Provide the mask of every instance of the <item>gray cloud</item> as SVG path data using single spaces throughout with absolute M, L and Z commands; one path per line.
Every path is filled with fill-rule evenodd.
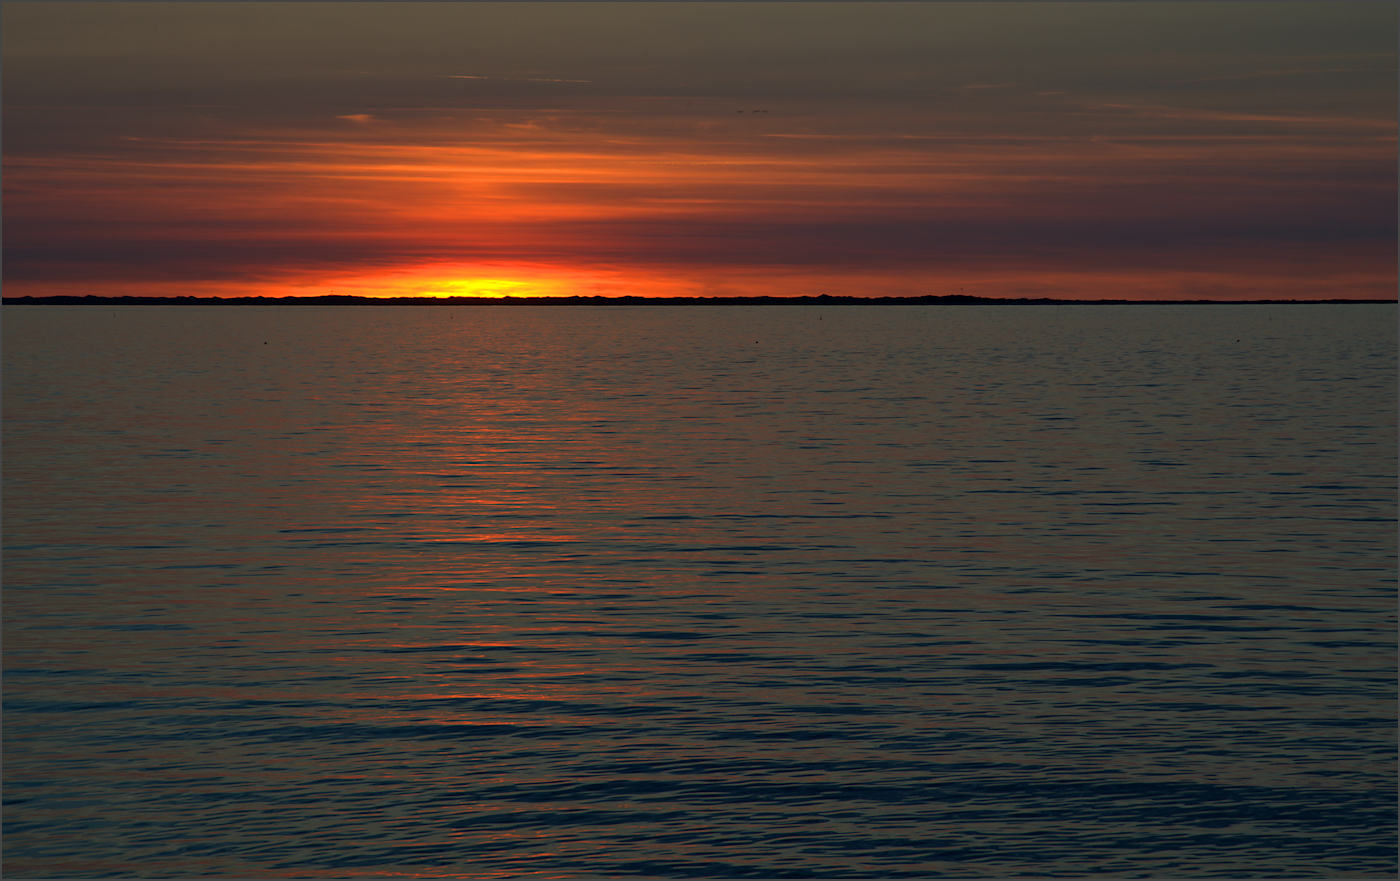
M 587 222 L 537 221 L 523 257 L 576 260 L 585 249 L 552 241 L 590 242 L 607 260 L 916 266 L 1011 260 L 1166 266 L 1186 249 L 1225 263 L 1232 247 L 1246 263 L 1282 248 L 1355 248 L 1379 261 L 1394 234 L 1395 4 L 1366 2 L 1198 3 L 316 3 L 20 2 L 3 6 L 10 242 L 13 277 L 109 270 L 139 276 L 142 261 L 159 262 L 162 234 L 187 243 L 152 272 L 240 278 L 283 263 L 517 255 L 490 235 L 454 242 L 449 226 L 430 227 L 424 243 L 346 216 L 258 217 L 244 200 L 285 191 L 300 177 L 330 181 L 296 203 L 388 200 L 368 182 L 315 163 L 339 149 L 411 168 L 402 147 L 468 145 L 571 162 L 587 151 L 637 165 L 638 178 L 513 184 L 520 197 L 611 205 L 623 214 Z M 730 180 L 717 173 L 747 163 L 831 169 L 830 181 Z M 690 174 L 667 184 L 641 175 L 667 163 Z M 654 209 L 667 200 L 697 207 L 661 223 Z M 398 184 L 416 196 L 441 185 L 424 178 Z M 227 206 L 240 212 L 217 221 L 200 214 Z M 186 201 L 159 208 L 157 196 L 183 193 Z M 957 198 L 976 207 L 948 214 Z

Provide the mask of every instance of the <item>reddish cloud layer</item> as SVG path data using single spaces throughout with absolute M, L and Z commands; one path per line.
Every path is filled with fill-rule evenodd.
M 425 107 L 405 102 L 323 109 L 299 120 L 243 109 L 155 107 L 88 114 L 89 130 L 66 134 L 49 104 L 12 108 L 21 143 L 6 159 L 8 293 L 359 294 L 939 294 L 963 292 L 986 296 L 1287 298 L 1390 297 L 1394 292 L 1394 124 L 1390 117 L 1311 99 L 1280 109 L 1273 91 L 1248 110 L 1184 106 L 976 82 L 932 94 L 731 98 L 677 95 L 479 99 Z M 419 81 L 500 79 L 565 90 L 585 78 L 434 75 Z M 1212 79 L 1271 83 L 1294 70 L 1284 69 Z

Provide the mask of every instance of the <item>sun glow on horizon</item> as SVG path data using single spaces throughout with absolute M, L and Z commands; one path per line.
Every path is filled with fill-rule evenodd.
M 468 278 L 418 279 L 407 282 L 391 283 L 391 290 L 378 294 L 363 293 L 364 296 L 393 297 L 435 297 L 439 298 L 462 297 L 489 298 L 524 297 L 550 297 L 569 296 L 573 293 L 567 281 L 555 279 L 530 279 L 491 277 L 466 277 Z
M 580 279 L 570 272 L 532 267 L 499 267 L 431 265 L 334 279 L 320 279 L 295 285 L 296 291 L 285 290 L 284 295 L 305 296 L 343 295 L 376 298 L 500 298 L 569 297 L 584 292 Z
M 384 269 L 370 273 L 288 280 L 257 285 L 265 295 L 309 297 L 332 295 L 378 298 L 540 298 L 640 296 L 645 297 L 694 296 L 704 287 L 688 274 L 654 268 L 518 263 L 433 263 Z

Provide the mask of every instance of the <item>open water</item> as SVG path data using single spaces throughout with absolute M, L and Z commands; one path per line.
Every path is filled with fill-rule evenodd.
M 1395 308 L 1388 306 L 346 307 L 16 307 L 5 309 L 7 536 L 7 878 L 1091 878 L 1384 878 L 1395 874 L 1393 587 Z

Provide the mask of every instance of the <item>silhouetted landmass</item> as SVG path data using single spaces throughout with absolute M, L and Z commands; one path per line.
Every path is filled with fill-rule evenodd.
M 962 295 L 897 297 L 815 296 L 789 297 L 756 296 L 742 297 L 647 297 L 631 296 L 609 297 L 400 297 L 383 298 L 333 295 L 310 297 L 138 297 L 128 296 L 106 297 L 90 296 L 4 297 L 4 305 L 269 305 L 354 305 L 377 306 L 414 305 L 451 306 L 572 305 L 609 306 L 630 305 L 971 305 L 1126 305 L 1359 304 L 1397 303 L 1395 299 L 1255 300 L 1078 300 L 1043 298 L 992 298 Z

